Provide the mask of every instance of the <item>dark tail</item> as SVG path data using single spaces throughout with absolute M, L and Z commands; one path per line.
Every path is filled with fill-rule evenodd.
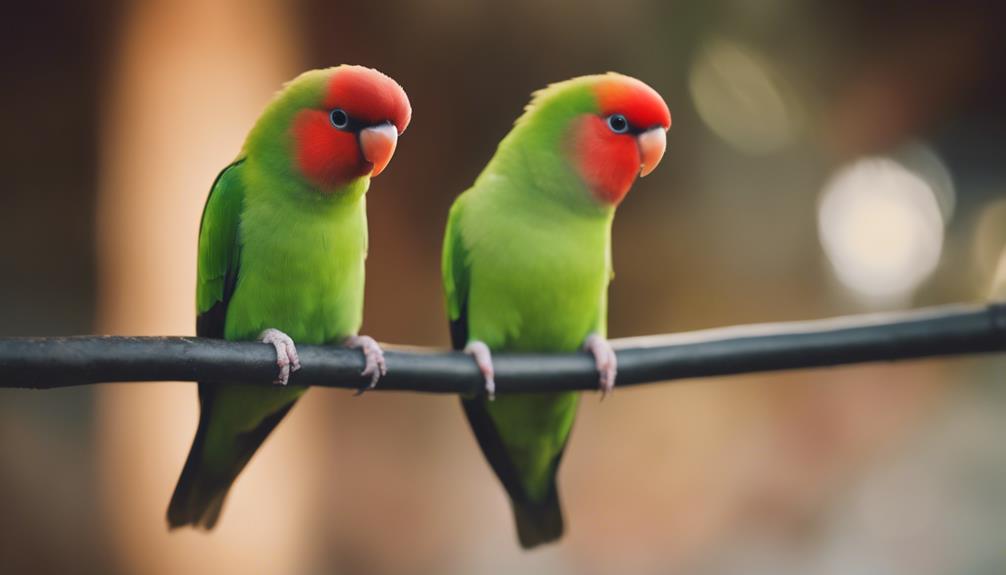
M 201 414 L 195 438 L 168 507 L 167 516 L 169 528 L 173 529 L 188 525 L 195 527 L 201 527 L 208 530 L 213 528 L 218 520 L 224 499 L 238 473 L 234 473 L 231 477 L 215 477 L 204 471 L 204 460 L 205 438 L 208 425 L 208 418 L 204 410 Z
M 195 438 L 168 507 L 167 516 L 170 529 L 189 525 L 209 530 L 215 526 L 219 518 L 224 501 L 234 481 L 269 434 L 290 410 L 294 401 L 268 417 L 252 431 L 236 436 L 229 461 L 215 463 L 211 466 L 207 465 L 205 457 L 205 443 L 212 409 L 209 402 L 201 393 L 201 406 L 200 419 Z
M 462 398 L 462 405 L 475 436 L 487 460 L 506 490 L 511 501 L 521 546 L 526 549 L 555 541 L 562 536 L 564 529 L 562 513 L 557 491 L 555 474 L 562 456 L 562 451 L 557 455 L 553 463 L 553 469 L 548 493 L 543 501 L 537 501 L 528 496 L 520 480 L 520 476 L 495 427 L 485 405 L 485 398 Z
M 521 502 L 513 498 L 512 505 L 520 544 L 523 548 L 528 549 L 558 540 L 562 536 L 564 529 L 564 525 L 561 507 L 554 482 L 547 498 L 543 503 L 536 503 L 525 500 Z

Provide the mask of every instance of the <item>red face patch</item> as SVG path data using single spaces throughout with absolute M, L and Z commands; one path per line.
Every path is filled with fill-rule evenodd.
M 411 119 L 411 105 L 403 89 L 394 80 L 375 70 L 358 66 L 345 66 L 338 69 L 332 76 L 323 105 L 329 109 L 340 108 L 346 111 L 351 117 L 369 124 L 376 124 L 389 121 L 395 126 L 400 134 L 404 132 Z
M 318 110 L 302 110 L 295 116 L 292 131 L 296 144 L 298 166 L 304 177 L 323 188 L 328 188 L 368 174 L 372 166 L 362 157 L 355 133 L 335 129 L 330 122 L 328 113 Z
M 641 160 L 636 139 L 632 134 L 616 134 L 609 129 L 606 120 L 596 115 L 584 115 L 574 125 L 572 131 L 572 151 L 580 176 L 589 187 L 596 198 L 605 204 L 616 205 L 625 197 L 639 173 Z

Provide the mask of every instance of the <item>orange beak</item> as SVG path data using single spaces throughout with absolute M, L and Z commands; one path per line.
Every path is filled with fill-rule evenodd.
M 389 123 L 379 125 L 366 128 L 360 131 L 360 144 L 364 158 L 374 166 L 370 177 L 376 177 L 386 168 L 392 157 L 397 145 L 398 133 L 395 127 Z
M 660 162 L 666 149 L 666 130 L 662 127 L 658 126 L 640 134 L 637 138 L 641 161 L 640 172 L 640 177 L 644 177 L 651 173 L 657 166 Z

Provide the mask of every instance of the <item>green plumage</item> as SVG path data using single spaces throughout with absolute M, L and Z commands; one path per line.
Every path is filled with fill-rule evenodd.
M 555 85 L 536 94 L 533 102 L 499 146 L 494 157 L 473 185 L 456 200 L 449 214 L 443 253 L 443 277 L 455 349 L 477 339 L 495 351 L 569 352 L 579 350 L 590 333 L 606 334 L 606 291 L 610 276 L 610 232 L 614 208 L 596 202 L 568 160 L 565 143 L 571 121 L 581 114 L 596 113 L 598 105 L 590 88 L 595 78 L 586 77 Z M 511 496 L 521 544 L 528 547 L 558 539 L 563 530 L 555 477 L 574 419 L 578 401 L 576 393 L 504 395 L 492 401 L 482 398 L 463 399 L 465 411 L 486 457 Z
M 296 111 L 320 103 L 330 70 L 308 72 L 289 84 L 268 107 L 248 137 L 240 158 L 218 176 L 206 204 L 200 229 L 197 282 L 197 331 L 200 336 L 253 341 L 266 328 L 280 329 L 299 344 L 337 343 L 358 331 L 362 318 L 367 229 L 364 195 L 369 185 L 369 177 L 361 177 L 324 195 L 294 171 L 289 127 Z M 199 383 L 201 414 L 197 435 L 167 512 L 171 527 L 192 524 L 212 529 L 231 484 L 262 442 L 304 392 L 306 388 L 227 386 Z

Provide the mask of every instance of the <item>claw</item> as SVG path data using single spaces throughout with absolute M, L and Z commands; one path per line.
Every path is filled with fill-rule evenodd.
M 275 348 L 277 356 L 276 364 L 279 370 L 278 376 L 272 383 L 284 386 L 288 384 L 289 379 L 291 372 L 299 370 L 301 366 L 298 353 L 294 341 L 288 335 L 278 329 L 270 328 L 263 331 L 259 336 L 260 342 L 271 344 Z
M 348 347 L 361 349 L 365 357 L 365 367 L 360 376 L 370 376 L 370 381 L 368 386 L 360 388 L 354 395 L 361 395 L 366 391 L 374 388 L 381 377 L 387 374 L 387 368 L 384 353 L 380 346 L 373 338 L 366 336 L 354 335 L 346 339 L 344 343 Z
M 485 382 L 485 388 L 489 401 L 495 400 L 495 392 L 494 369 L 490 350 L 487 345 L 483 342 L 476 340 L 469 343 L 464 349 L 464 353 L 471 355 L 474 359 L 484 378 Z
M 596 368 L 599 373 L 599 388 L 601 392 L 602 401 L 608 394 L 612 392 L 615 385 L 617 370 L 617 357 L 609 342 L 603 337 L 598 334 L 594 333 L 587 337 L 584 343 L 584 349 L 589 352 L 594 356 Z

